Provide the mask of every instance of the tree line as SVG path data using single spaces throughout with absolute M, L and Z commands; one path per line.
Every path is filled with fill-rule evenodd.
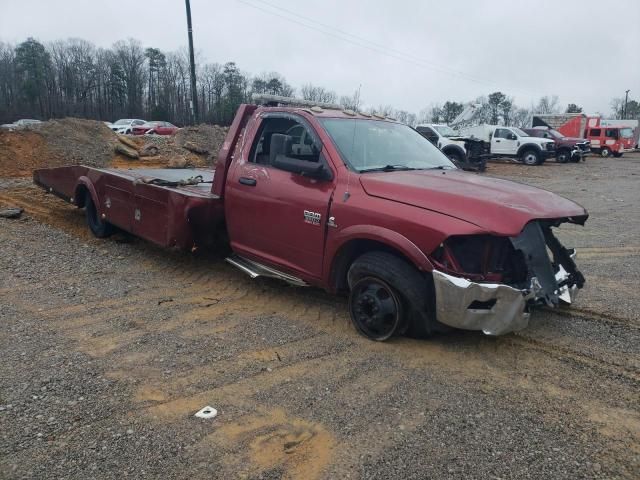
M 118 118 L 139 118 L 168 120 L 180 126 L 192 123 L 192 113 L 188 55 L 186 51 L 164 52 L 154 47 L 144 48 L 138 40 L 117 41 L 111 48 L 98 48 L 91 43 L 81 39 L 62 40 L 44 44 L 31 37 L 16 46 L 0 41 L 0 122 L 5 123 L 20 118 L 36 118 L 45 119 L 71 116 L 112 121 Z M 253 93 L 266 93 L 284 96 L 295 96 L 296 90 L 276 71 L 253 76 L 241 71 L 234 62 L 221 63 L 202 63 L 197 65 L 197 99 L 202 122 L 230 125 L 239 104 L 249 102 Z M 300 95 L 306 99 L 321 102 L 339 103 L 346 108 L 358 109 L 360 105 L 359 94 L 341 96 L 322 87 L 307 84 L 300 88 Z
M 83 39 L 61 40 L 44 44 L 31 37 L 16 45 L 0 42 L 0 123 L 9 122 L 19 118 L 36 118 L 45 119 L 71 116 L 112 121 L 118 118 L 139 118 L 167 120 L 181 126 L 193 123 L 188 56 L 187 51 L 165 52 L 153 47 L 144 48 L 136 39 L 116 42 L 111 48 L 100 48 Z M 225 63 L 197 63 L 197 98 L 201 121 L 220 124 L 230 124 L 240 103 L 250 102 L 253 93 L 266 93 L 284 96 L 296 96 L 312 101 L 340 104 L 344 108 L 384 114 L 413 126 L 419 123 L 451 123 L 469 102 L 479 106 L 474 122 L 523 127 L 530 126 L 532 115 L 538 113 L 581 112 L 582 108 L 572 103 L 562 110 L 557 95 L 545 96 L 528 108 L 516 105 L 513 98 L 500 91 L 481 96 L 470 102 L 448 100 L 443 103 L 433 104 L 417 113 L 395 108 L 391 105 L 365 106 L 358 90 L 349 95 L 340 95 L 329 89 L 309 83 L 295 89 L 278 72 L 271 72 L 254 75 L 242 71 L 233 61 Z M 615 118 L 637 118 L 640 114 L 640 105 L 632 99 L 624 112 L 623 99 L 614 99 L 611 104 Z

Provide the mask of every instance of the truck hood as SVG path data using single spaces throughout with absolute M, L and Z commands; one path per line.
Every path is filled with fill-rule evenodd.
M 561 219 L 583 225 L 589 215 L 583 207 L 565 198 L 548 191 L 509 181 L 481 176 L 457 170 L 429 170 L 427 171 L 385 172 L 364 174 L 360 176 L 361 184 L 368 195 L 433 211 L 466 221 L 495 234 L 513 236 L 518 235 L 529 221 L 536 219 Z

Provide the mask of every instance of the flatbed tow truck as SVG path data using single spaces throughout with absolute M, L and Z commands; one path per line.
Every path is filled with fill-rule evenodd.
M 85 211 L 88 225 L 96 237 L 107 237 L 118 228 L 164 247 L 194 250 L 226 245 L 233 250 L 227 261 L 252 277 L 271 276 L 298 286 L 316 286 L 333 293 L 348 293 L 351 319 L 359 333 L 378 341 L 400 334 L 423 336 L 455 327 L 497 335 L 526 328 L 532 306 L 570 303 L 585 280 L 574 264 L 575 251 L 564 248 L 551 231 L 564 222 L 583 224 L 589 216 L 583 207 L 550 192 L 504 180 L 488 178 L 458 170 L 439 150 L 412 128 L 380 115 L 370 115 L 271 95 L 255 99 L 263 105 L 240 105 L 213 169 L 123 169 L 74 166 L 35 170 L 34 183 Z

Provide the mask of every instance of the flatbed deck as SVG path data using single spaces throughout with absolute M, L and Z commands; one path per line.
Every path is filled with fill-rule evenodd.
M 69 166 L 56 168 L 35 170 L 34 182 L 49 192 L 79 207 L 86 206 L 87 194 L 91 198 L 101 219 L 119 228 L 165 247 L 176 247 L 190 250 L 213 244 L 218 228 L 224 221 L 224 213 L 221 198 L 211 191 L 215 173 L 210 169 L 133 169 L 99 168 L 83 166 Z

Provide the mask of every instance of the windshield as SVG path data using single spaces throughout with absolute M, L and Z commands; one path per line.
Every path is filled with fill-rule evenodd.
M 512 127 L 510 127 L 513 132 L 519 136 L 523 136 L 526 137 L 531 136 L 522 130 L 518 128 Z
M 322 124 L 337 147 L 348 166 L 359 172 L 378 170 L 398 170 L 448 168 L 456 168 L 447 158 L 444 154 L 419 133 L 406 125 L 384 121 L 338 118 L 326 118 L 320 120 Z
M 630 128 L 621 128 L 620 131 L 620 136 L 623 138 L 632 138 L 633 134 L 633 130 Z
M 123 125 L 131 123 L 132 120 L 128 119 L 120 119 L 115 122 L 114 125 Z
M 445 125 L 441 125 L 443 126 L 433 126 L 433 128 L 439 132 L 442 136 L 447 137 L 451 137 L 456 136 L 459 134 L 457 132 L 450 127 Z

